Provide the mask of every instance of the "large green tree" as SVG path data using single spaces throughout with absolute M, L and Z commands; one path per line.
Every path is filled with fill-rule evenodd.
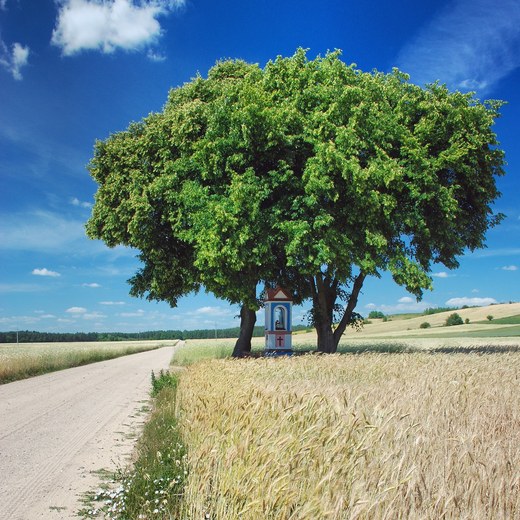
M 102 239 L 110 246 L 122 244 L 138 249 L 143 266 L 130 281 L 132 294 L 158 300 L 164 300 L 175 306 L 179 297 L 203 286 L 218 296 L 241 305 L 241 331 L 234 352 L 238 356 L 251 349 L 251 338 L 258 308 L 257 285 L 278 278 L 284 259 L 270 230 L 277 215 L 269 210 L 274 205 L 273 187 L 283 186 L 283 170 L 287 168 L 284 157 L 290 152 L 291 144 L 282 115 L 271 109 L 271 96 L 261 87 L 262 71 L 258 66 L 238 61 L 217 63 L 205 79 L 198 77 L 182 87 L 172 90 L 163 111 L 150 116 L 126 130 L 97 143 L 89 169 L 99 186 L 92 215 L 86 227 L 89 237 Z
M 418 297 L 432 285 L 429 273 L 434 262 L 455 269 L 460 254 L 483 246 L 486 231 L 501 220 L 490 208 L 498 195 L 494 177 L 502 174 L 503 156 L 492 128 L 501 102 L 479 102 L 472 94 L 452 93 L 438 83 L 423 89 L 410 83 L 404 73 L 364 73 L 342 62 L 338 51 L 310 61 L 301 48 L 294 56 L 269 62 L 264 69 L 237 60 L 218 63 L 207 75 L 171 91 L 164 110 L 97 144 L 89 169 L 99 186 L 92 216 L 87 225 L 87 233 L 112 245 L 125 244 L 139 249 L 143 267 L 130 281 L 132 294 L 169 301 L 174 306 L 179 296 L 202 287 L 241 306 L 242 331 L 234 354 L 248 351 L 258 303 L 256 289 L 259 283 L 282 284 L 295 293 L 297 300 L 312 299 L 311 316 L 318 333 L 318 350 L 333 353 L 346 327 L 356 321 L 355 307 L 365 279 L 388 269 L 396 282 Z
M 366 276 L 379 276 L 384 269 L 390 271 L 395 281 L 419 298 L 433 283 L 429 275 L 432 264 L 440 263 L 451 269 L 457 267 L 459 254 L 484 246 L 485 232 L 503 217 L 492 213 L 492 203 L 499 195 L 495 182 L 496 176 L 503 174 L 503 152 L 499 149 L 492 127 L 501 103 L 496 101 L 481 103 L 472 94 L 452 93 L 444 86 L 435 84 L 423 89 L 408 82 L 408 76 L 396 70 L 389 74 L 361 72 L 352 66 L 346 66 L 335 52 L 310 62 L 301 50 L 291 59 L 279 59 L 265 68 L 265 78 L 276 93 L 274 104 L 290 104 L 302 120 L 305 157 L 303 172 L 292 185 L 286 205 L 289 209 L 278 224 L 286 238 L 287 265 L 292 266 L 308 282 L 313 303 L 312 315 L 318 334 L 318 350 L 334 353 L 346 327 L 356 320 L 355 307 Z

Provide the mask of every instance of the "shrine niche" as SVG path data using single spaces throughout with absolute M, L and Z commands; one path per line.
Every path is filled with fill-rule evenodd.
M 266 353 L 276 354 L 277 353 L 292 353 L 292 306 L 293 302 L 290 293 L 284 289 L 277 287 L 273 289 L 267 289 L 265 301 L 265 347 Z

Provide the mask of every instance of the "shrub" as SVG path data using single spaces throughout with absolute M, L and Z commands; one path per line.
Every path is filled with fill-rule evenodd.
M 152 397 L 156 397 L 162 389 L 166 387 L 170 387 L 176 390 L 178 378 L 175 374 L 171 374 L 170 372 L 161 370 L 158 378 L 152 370 L 151 376 L 151 380 L 152 388 L 151 393 Z
M 465 324 L 469 324 L 470 323 L 470 319 L 468 318 L 467 318 L 463 321 L 465 321 Z
M 458 313 L 452 313 L 446 320 L 446 326 L 451 326 L 464 324 L 462 319 Z
M 490 322 L 491 321 L 495 318 L 491 315 L 488 315 L 487 318 Z
M 431 326 L 429 322 L 424 322 L 420 324 L 420 328 L 423 329 L 430 328 Z
M 380 311 L 371 311 L 368 316 L 369 319 L 384 319 L 385 317 L 384 313 Z

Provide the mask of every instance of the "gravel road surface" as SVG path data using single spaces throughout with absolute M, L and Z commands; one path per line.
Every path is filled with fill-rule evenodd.
M 0 520 L 46 520 L 78 518 L 76 513 L 82 506 L 80 499 L 85 492 L 95 490 L 100 483 L 97 471 L 103 469 L 112 470 L 127 464 L 135 442 L 135 435 L 147 417 L 144 408 L 148 404 L 151 370 L 167 369 L 173 353 L 173 346 L 53 373 L 0 386 Z

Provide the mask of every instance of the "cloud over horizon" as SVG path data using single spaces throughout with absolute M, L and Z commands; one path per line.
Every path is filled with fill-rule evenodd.
M 143 0 L 137 4 L 130 0 L 61 0 L 56 25 L 52 35 L 52 43 L 61 48 L 63 55 L 70 56 L 86 50 L 97 50 L 103 53 L 113 53 L 116 49 L 131 50 L 138 50 L 156 42 L 163 32 L 158 17 L 170 14 L 174 9 L 184 5 L 184 0 Z
M 475 297 L 470 298 L 468 297 L 456 297 L 448 300 L 444 303 L 448 306 L 462 307 L 463 306 L 485 306 L 498 303 L 494 298 L 487 297 L 483 298 Z
M 475 90 L 480 94 L 488 92 L 499 81 L 520 66 L 520 6 L 518 0 L 502 0 L 498 3 L 491 0 L 456 0 L 449 3 L 426 27 L 422 28 L 401 52 L 398 58 L 398 65 L 401 70 L 410 74 L 412 82 L 423 85 L 438 80 L 442 83 L 447 83 L 449 87 L 466 91 Z

